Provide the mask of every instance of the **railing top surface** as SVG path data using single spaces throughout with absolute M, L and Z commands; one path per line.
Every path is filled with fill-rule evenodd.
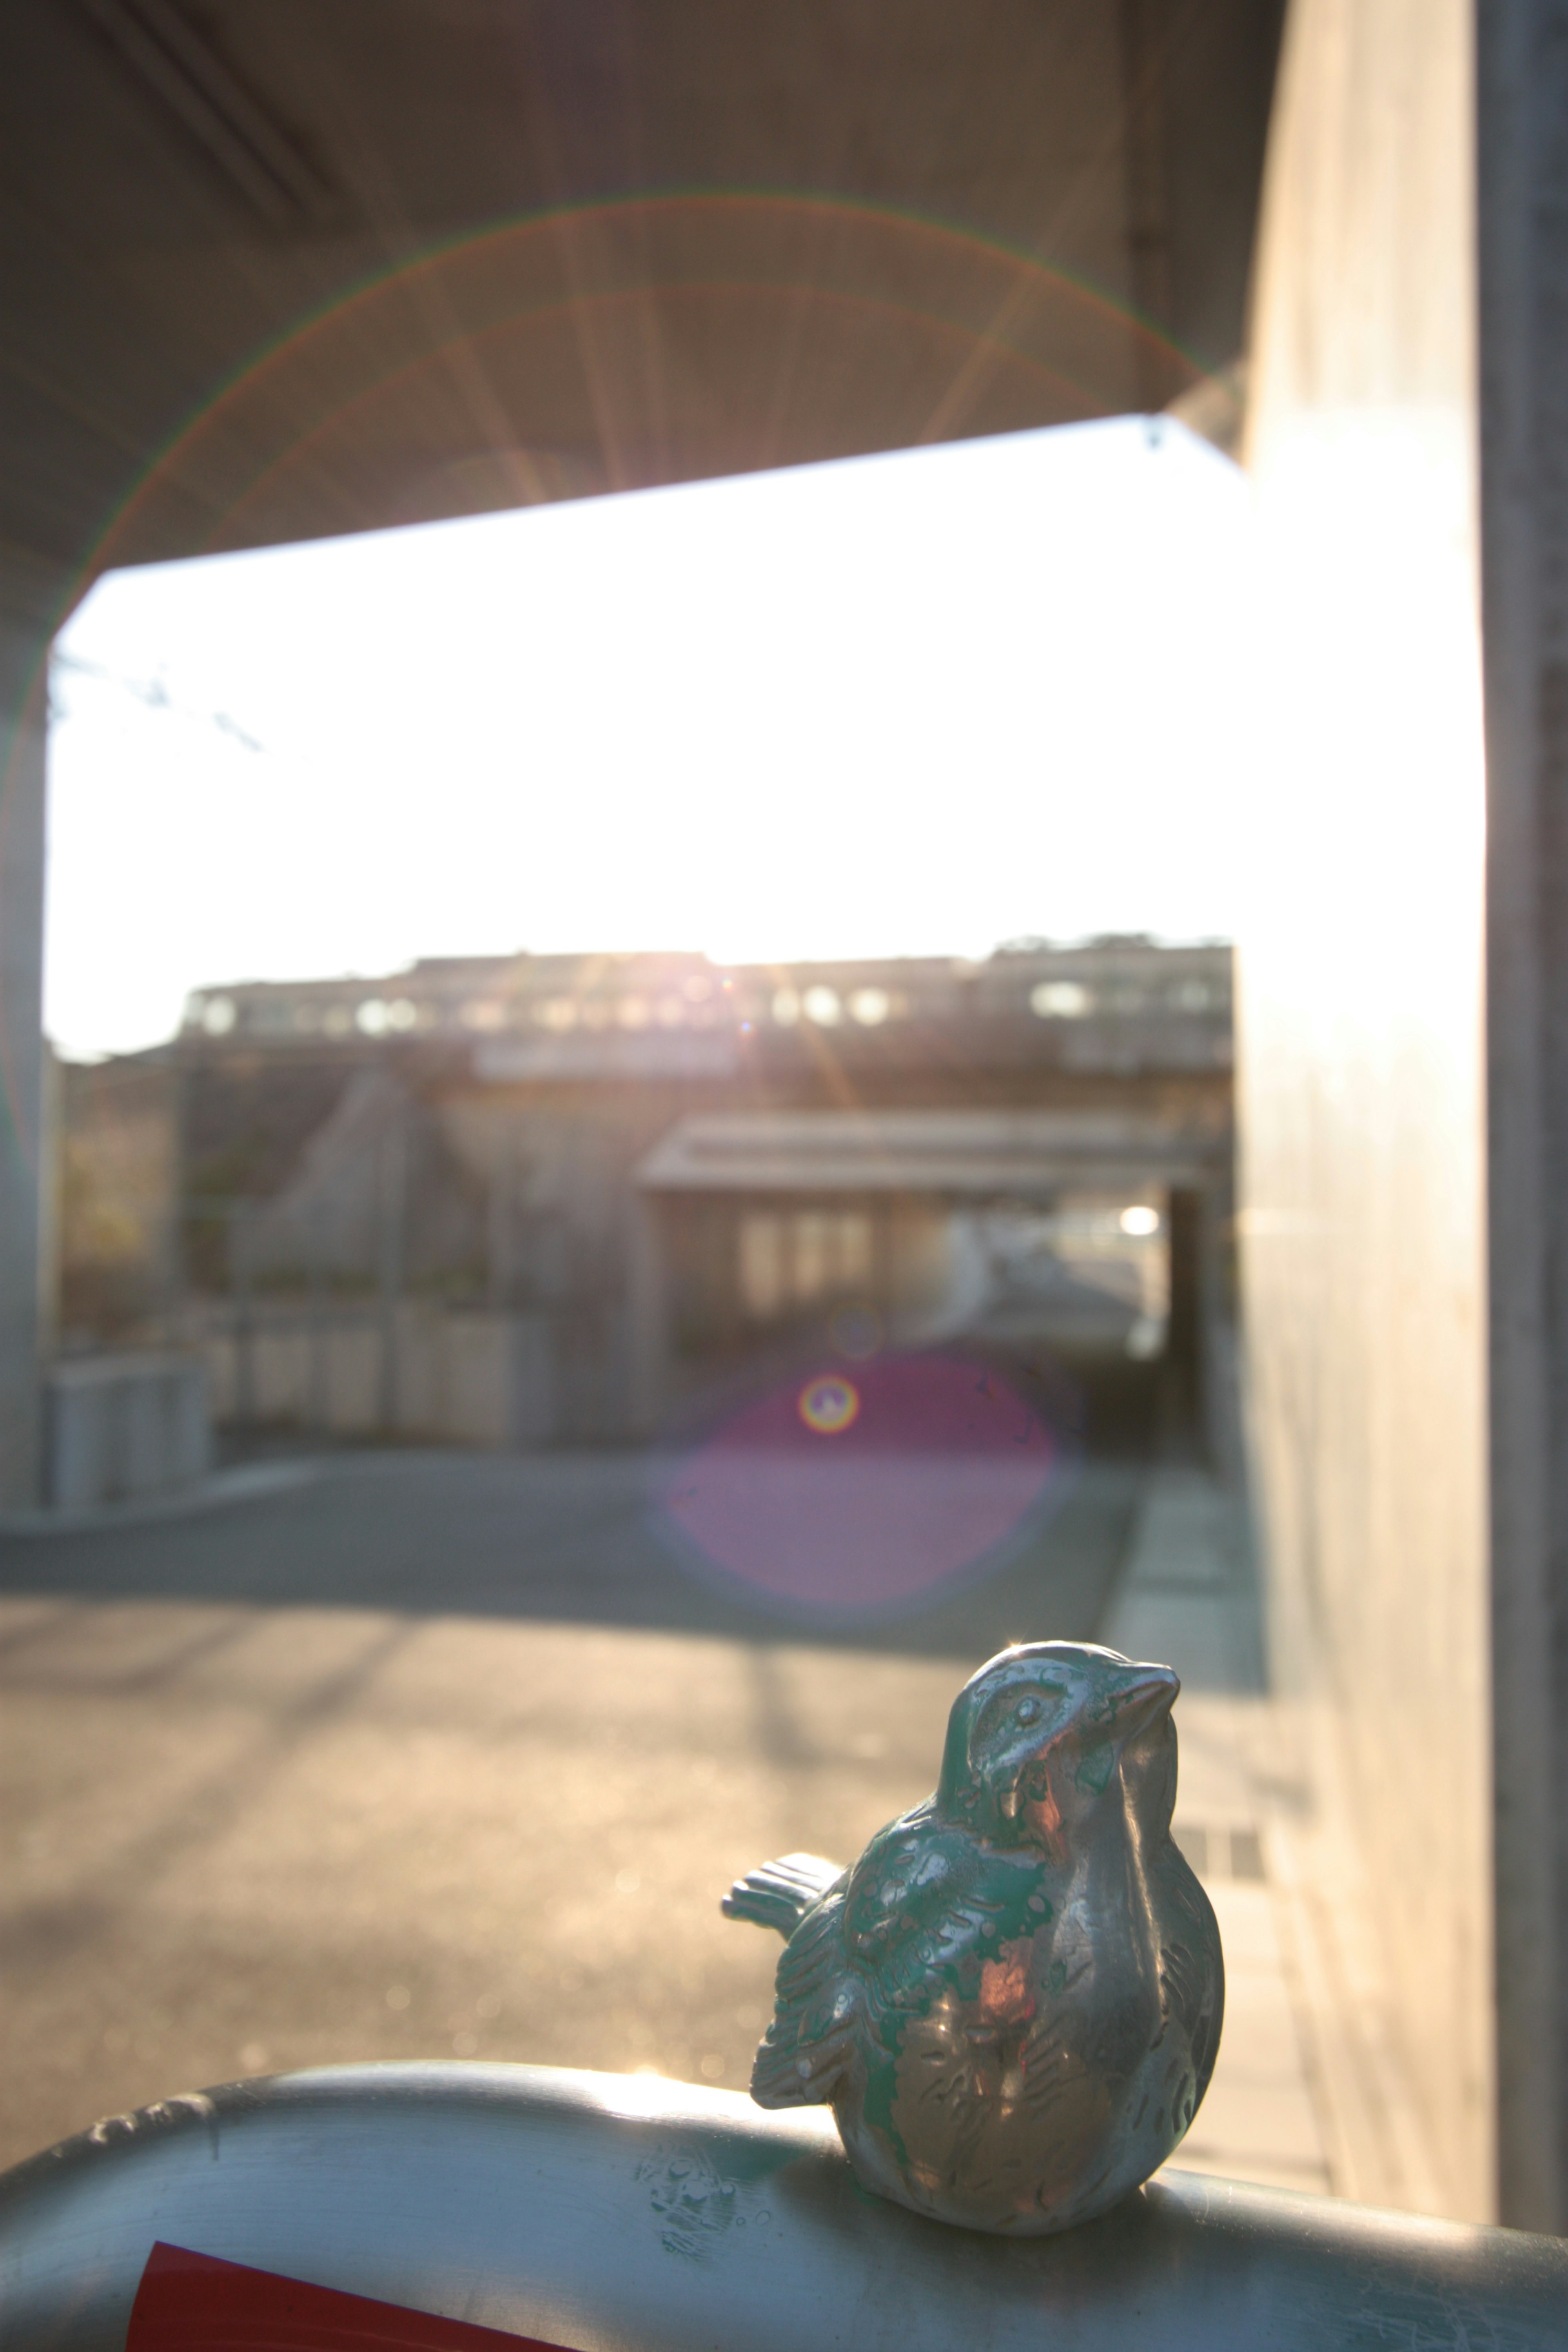
M 764 2115 L 742 2096 L 658 2080 L 475 2063 L 333 2068 L 226 2086 L 103 2123 L 0 2178 L 0 2345 L 5 2352 L 122 2352 L 140 2281 L 154 2243 L 578 2352 L 821 2352 L 837 2345 L 861 2352 L 999 2352 L 1015 2346 L 1090 2352 L 1134 2345 L 1220 2352 L 1226 2347 L 1527 2347 L 1568 2345 L 1568 2242 L 1400 2215 L 1167 2170 L 1105 2219 L 1052 2238 L 1008 2242 L 919 2219 L 857 2189 L 827 2113 Z

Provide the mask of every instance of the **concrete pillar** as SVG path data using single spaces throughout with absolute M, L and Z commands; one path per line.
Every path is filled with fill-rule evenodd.
M 1489 1049 L 1490 1165 L 1492 1648 L 1495 1683 L 1496 1862 L 1500 2208 L 1506 2221 L 1542 2231 L 1568 2231 L 1568 6 L 1561 0 L 1481 0 L 1478 18 L 1483 562 L 1489 800 Z
M 0 561 L 0 1508 L 26 1507 L 37 1500 L 41 1466 L 39 1354 L 41 1269 L 39 1178 L 43 1066 L 41 1021 L 47 654 L 52 583 Z
M 627 1202 L 627 1347 L 630 1431 L 633 1435 L 643 1438 L 654 1434 L 667 1408 L 669 1352 L 668 1275 L 658 1199 L 634 1186 Z
M 1224 1484 L 1238 1490 L 1245 1483 L 1244 1444 L 1239 1391 L 1239 1354 L 1234 1264 L 1235 1197 L 1233 1181 L 1228 1171 L 1205 1186 L 1200 1196 L 1200 1284 L 1202 1436 L 1208 1461 Z
M 380 1140 L 377 1168 L 377 1262 L 379 1352 L 378 1371 L 378 1421 L 383 1433 L 391 1435 L 400 1431 L 404 1414 L 401 1356 L 401 1327 L 405 1273 L 408 1169 L 408 1135 L 405 1117 L 384 1129 Z
M 1270 142 L 1258 262 L 1247 451 L 1265 541 L 1266 687 L 1258 740 L 1251 884 L 1238 962 L 1243 1267 L 1251 1415 L 1267 1549 L 1273 1671 L 1299 1727 L 1300 1765 L 1337 1834 L 1362 1847 L 1388 1993 L 1386 2013 L 1343 2025 L 1395 2052 L 1425 2126 L 1438 2196 L 1449 2213 L 1485 2219 L 1496 2202 L 1488 1481 L 1483 877 L 1485 816 L 1479 602 L 1472 0 L 1291 0 Z
M 258 1418 L 257 1333 L 255 1306 L 255 1245 L 256 1205 L 247 1200 L 231 1203 L 227 1229 L 229 1282 L 234 1362 L 234 1418 L 240 1430 L 250 1431 Z

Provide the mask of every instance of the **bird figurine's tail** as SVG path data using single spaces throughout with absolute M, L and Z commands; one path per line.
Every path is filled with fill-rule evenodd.
M 839 1864 L 811 1854 L 793 1853 L 763 1864 L 735 1883 L 721 1906 L 725 1916 L 775 1929 L 787 1941 L 808 1910 L 846 1874 Z

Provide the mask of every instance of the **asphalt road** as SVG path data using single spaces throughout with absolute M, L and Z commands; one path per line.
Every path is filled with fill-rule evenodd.
M 721 1919 L 716 1903 L 734 1875 L 769 1855 L 802 1847 L 845 1857 L 932 1783 L 948 1704 L 963 1677 L 1006 1639 L 1096 1633 L 1125 1557 L 1143 1475 L 1133 1465 L 1095 1465 L 977 1580 L 871 1624 L 831 1625 L 770 1614 L 736 1579 L 695 1574 L 659 1538 L 637 1456 L 565 1455 L 522 1460 L 444 1455 L 339 1456 L 302 1483 L 225 1507 L 133 1525 L 0 1538 L 0 1837 L 5 1855 L 0 1989 L 6 2059 L 0 2085 L 0 2164 L 114 2111 L 237 2074 L 353 2058 L 469 2055 L 661 2072 L 741 2086 L 768 2011 L 777 1939 Z

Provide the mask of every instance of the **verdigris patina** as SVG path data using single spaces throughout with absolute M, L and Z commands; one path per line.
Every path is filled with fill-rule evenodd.
M 1143 2182 L 1177 2147 L 1205 2094 L 1219 2047 L 1224 1966 L 1217 1924 L 1204 1891 L 1170 1834 L 1177 1773 L 1174 1672 L 1091 1645 L 1048 1642 L 1009 1648 L 974 1675 L 953 1703 L 936 1793 L 879 1832 L 852 1868 L 793 1854 L 737 1882 L 723 1908 L 784 1934 L 773 2020 L 755 2057 L 751 2094 L 765 2108 L 830 2104 L 854 2170 L 864 2186 L 930 2217 L 986 2231 L 1041 2235 L 1094 2218 Z

